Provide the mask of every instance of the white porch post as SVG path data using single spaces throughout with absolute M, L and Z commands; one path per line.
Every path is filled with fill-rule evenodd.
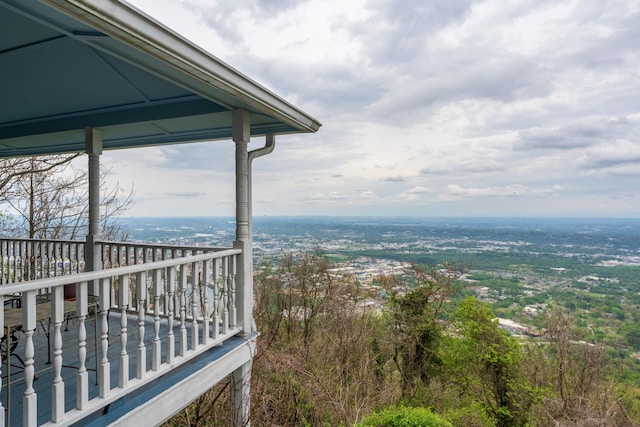
M 238 263 L 237 276 L 236 305 L 238 316 L 238 320 L 244 336 L 249 335 L 252 331 L 253 280 L 252 237 L 250 231 L 251 220 L 249 208 L 250 204 L 249 195 L 249 162 L 247 145 L 250 139 L 250 117 L 248 111 L 238 109 L 233 111 L 233 121 L 232 136 L 235 143 L 236 175 L 236 239 L 234 243 L 234 247 L 242 250 Z M 234 400 L 234 405 L 232 425 L 236 427 L 249 426 L 250 422 L 249 418 L 250 402 L 249 398 L 250 388 L 251 362 L 248 362 L 232 373 L 232 381 Z
M 100 161 L 99 157 L 102 153 L 102 130 L 90 127 L 85 128 L 86 153 L 88 154 L 88 164 L 89 222 L 88 233 L 86 237 L 85 254 L 85 271 L 91 271 L 100 270 L 102 267 L 102 263 L 100 251 L 97 245 L 97 241 L 101 239 L 100 232 Z M 90 292 L 97 296 L 97 283 L 93 283 Z
M 100 232 L 100 157 L 103 147 L 102 130 L 90 127 L 86 127 L 85 134 L 86 151 L 88 155 L 88 165 L 89 221 L 88 234 L 86 238 L 85 253 L 86 271 L 102 270 L 102 261 L 99 243 L 101 239 Z M 99 385 L 99 396 L 104 398 L 108 395 L 110 387 L 110 364 L 107 357 L 108 331 L 108 311 L 110 307 L 110 283 L 108 279 L 101 279 L 89 283 L 89 294 L 98 298 L 99 312 L 99 329 L 101 333 L 100 347 L 102 356 L 99 368 L 96 373 Z M 78 377 L 79 386 L 85 387 L 87 383 L 86 371 L 83 371 L 83 377 Z
M 233 427 L 250 426 L 249 416 L 250 418 L 250 388 L 252 361 L 249 361 L 238 368 L 231 374 L 232 396 L 234 411 L 232 423 Z
M 250 119 L 248 111 L 238 109 L 233 111 L 233 138 L 236 148 L 235 156 L 236 162 L 236 239 L 233 247 L 243 250 L 239 259 L 237 275 L 236 304 L 239 323 L 245 336 L 252 332 L 253 280 L 252 239 L 250 232 L 251 219 L 249 209 L 250 204 L 249 195 L 249 164 L 247 147 L 250 137 Z

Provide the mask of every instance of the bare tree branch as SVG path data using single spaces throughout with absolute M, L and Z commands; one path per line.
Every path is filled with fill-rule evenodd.
M 14 221 L 3 221 L 4 234 L 27 236 L 31 238 L 50 239 L 77 239 L 83 237 L 88 230 L 88 177 L 86 172 L 74 169 L 70 162 L 81 154 L 62 156 L 34 157 L 23 159 L 11 159 L 0 162 L 0 166 L 4 165 L 0 177 L 0 183 L 5 183 L 0 189 L 0 204 L 8 208 L 7 212 Z M 127 234 L 122 226 L 114 221 L 115 217 L 122 215 L 133 203 L 132 197 L 133 189 L 127 193 L 118 185 L 112 188 L 107 188 L 105 179 L 108 171 L 102 171 L 101 176 L 101 235 L 108 240 L 117 240 L 126 238 Z

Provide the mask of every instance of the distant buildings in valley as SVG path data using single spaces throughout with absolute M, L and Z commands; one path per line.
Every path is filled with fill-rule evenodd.
M 396 261 L 363 257 L 358 257 L 355 260 L 339 264 L 335 267 L 328 270 L 329 272 L 337 277 L 353 277 L 363 285 L 368 285 L 376 278 L 382 275 L 396 275 L 403 274 L 407 266 L 402 263 Z

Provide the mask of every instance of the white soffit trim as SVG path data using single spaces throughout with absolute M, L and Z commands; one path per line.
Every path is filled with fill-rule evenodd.
M 320 122 L 242 74 L 126 2 L 113 0 L 40 0 L 44 3 L 96 29 L 126 45 L 130 46 L 179 70 L 190 77 L 227 93 L 253 109 L 282 120 L 302 132 L 315 132 L 322 126 Z M 201 95 L 207 97 L 206 93 Z

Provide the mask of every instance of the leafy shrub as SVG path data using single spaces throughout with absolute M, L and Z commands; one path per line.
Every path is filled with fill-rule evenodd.
M 387 408 L 378 413 L 374 413 L 364 418 L 359 427 L 453 427 L 450 423 L 430 411 L 429 409 L 421 407 L 408 407 L 400 406 Z
M 456 426 L 473 427 L 493 427 L 496 425 L 495 420 L 490 419 L 486 414 L 482 407 L 478 403 L 471 402 L 466 406 L 448 409 L 445 413 L 444 416 L 450 423 Z

